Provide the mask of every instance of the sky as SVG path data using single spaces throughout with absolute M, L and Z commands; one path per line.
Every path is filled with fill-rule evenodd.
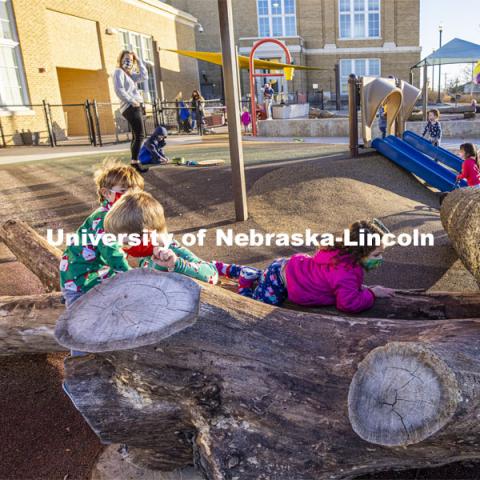
M 456 37 L 469 41 L 480 44 L 480 0 L 420 0 L 420 45 L 422 48 L 421 59 L 432 53 L 433 49 L 437 49 L 439 45 L 439 24 L 443 25 L 442 45 Z M 457 77 L 464 69 L 467 65 L 461 65 L 442 66 L 442 85 L 444 84 L 445 76 L 447 72 L 447 81 Z M 438 83 L 438 67 L 435 67 L 435 87 Z M 431 77 L 433 67 L 429 67 L 429 77 Z

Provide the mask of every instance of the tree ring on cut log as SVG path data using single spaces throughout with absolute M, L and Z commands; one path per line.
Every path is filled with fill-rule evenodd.
M 55 331 L 55 336 L 60 344 L 71 349 L 87 352 L 102 352 L 135 348 L 152 344 L 170 336 L 186 328 L 194 323 L 198 314 L 201 287 L 192 279 L 176 273 L 166 273 L 142 269 L 134 269 L 127 272 L 118 274 L 95 287 L 77 300 L 59 319 Z
M 446 425 L 455 413 L 460 397 L 460 390 L 454 373 L 440 357 L 424 345 L 418 343 L 392 342 L 372 350 L 359 365 L 350 385 L 348 397 L 349 418 L 354 431 L 363 439 L 371 443 L 387 446 L 404 446 L 421 442 L 432 435 Z

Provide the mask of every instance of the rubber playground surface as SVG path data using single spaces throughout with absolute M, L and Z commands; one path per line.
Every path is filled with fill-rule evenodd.
M 244 143 L 247 188 L 249 197 L 250 219 L 243 223 L 235 223 L 231 186 L 231 174 L 228 162 L 228 143 L 210 140 L 206 143 L 167 147 L 168 156 L 183 156 L 188 160 L 223 158 L 227 165 L 216 167 L 153 167 L 145 176 L 146 190 L 152 193 L 164 206 L 170 231 L 177 237 L 183 233 L 207 228 L 206 246 L 191 249 L 201 257 L 262 266 L 274 258 L 299 251 L 288 247 L 232 247 L 215 245 L 215 228 L 233 228 L 236 234 L 254 229 L 260 232 L 284 232 L 301 231 L 307 228 L 328 231 L 345 227 L 355 219 L 376 216 L 395 232 L 416 229 L 435 234 L 435 246 L 429 250 L 416 247 L 395 247 L 386 253 L 384 267 L 366 278 L 366 284 L 383 284 L 390 287 L 472 291 L 477 289 L 475 282 L 456 257 L 440 224 L 437 196 L 413 177 L 378 154 L 349 160 L 345 145 L 324 145 L 301 143 Z M 1 398 L 3 446 L 0 461 L 0 480 L 55 480 L 87 479 L 98 454 L 103 448 L 61 390 L 63 354 L 22 356 L 0 360 L 0 386 L 4 393 Z M 26 221 L 44 236 L 47 228 L 63 228 L 72 232 L 97 205 L 92 174 L 106 155 L 100 151 L 99 155 L 21 163 L 0 167 L 0 222 L 14 217 Z M 0 295 L 23 295 L 41 292 L 42 287 L 38 280 L 13 258 L 11 253 L 0 243 Z M 363 478 L 449 480 L 478 478 L 479 464 L 454 464 L 442 468 L 383 473 Z M 129 154 L 110 155 L 127 161 Z

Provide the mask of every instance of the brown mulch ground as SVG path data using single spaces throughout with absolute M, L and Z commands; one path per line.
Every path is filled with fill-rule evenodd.
M 0 396 L 1 432 L 0 480 L 86 480 L 102 447 L 94 434 L 62 390 L 63 364 L 64 354 L 31 355 L 7 357 L 0 360 L 0 383 L 2 392 Z

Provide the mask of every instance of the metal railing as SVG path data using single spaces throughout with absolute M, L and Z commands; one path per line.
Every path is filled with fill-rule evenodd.
M 202 135 L 205 133 L 213 133 L 214 128 L 225 125 L 226 121 L 226 109 L 219 99 L 205 100 L 203 109 L 199 108 L 198 103 L 194 109 L 192 102 L 180 100 L 170 101 L 160 101 L 158 105 L 160 116 L 160 123 L 168 129 L 169 133 L 180 134 L 196 133 Z
M 32 118 L 31 125 L 26 129 L 7 132 L 6 123 L 0 115 L 0 146 L 5 147 L 9 144 L 18 145 L 43 145 L 54 147 L 68 145 L 85 145 L 102 146 L 107 144 L 124 142 L 130 140 L 130 131 L 128 123 L 120 113 L 120 103 L 104 102 L 94 100 L 87 100 L 83 103 L 67 104 L 54 104 L 43 100 L 41 104 L 5 105 L 0 105 L 0 109 L 10 111 L 14 113 L 20 110 L 33 110 L 35 114 L 24 118 Z M 146 135 L 151 135 L 156 127 L 160 124 L 160 112 L 157 99 L 144 105 L 143 121 Z
M 131 134 L 129 124 L 120 112 L 120 103 L 86 99 L 83 103 L 61 104 L 51 103 L 45 100 L 38 104 L 12 105 L 0 105 L 0 110 L 28 109 L 35 111 L 31 117 L 31 127 L 17 131 L 7 131 L 5 117 L 0 117 L 0 146 L 5 148 L 8 144 L 19 145 L 44 145 L 52 147 L 68 145 L 89 145 L 101 147 L 105 145 L 131 141 Z M 214 133 L 216 128 L 226 125 L 228 121 L 228 115 L 225 107 L 220 99 L 205 100 L 204 107 L 200 112 L 197 104 L 194 108 L 191 101 L 174 100 L 170 101 L 156 99 L 145 103 L 143 119 L 145 135 L 150 136 L 158 125 L 164 125 L 171 134 L 199 134 Z M 309 103 L 322 109 L 324 108 L 324 99 L 323 90 L 305 93 L 297 92 L 286 95 L 279 99 L 289 103 Z M 240 111 L 245 107 L 250 111 L 250 99 L 240 100 Z M 28 125 L 27 120 L 23 124 Z

